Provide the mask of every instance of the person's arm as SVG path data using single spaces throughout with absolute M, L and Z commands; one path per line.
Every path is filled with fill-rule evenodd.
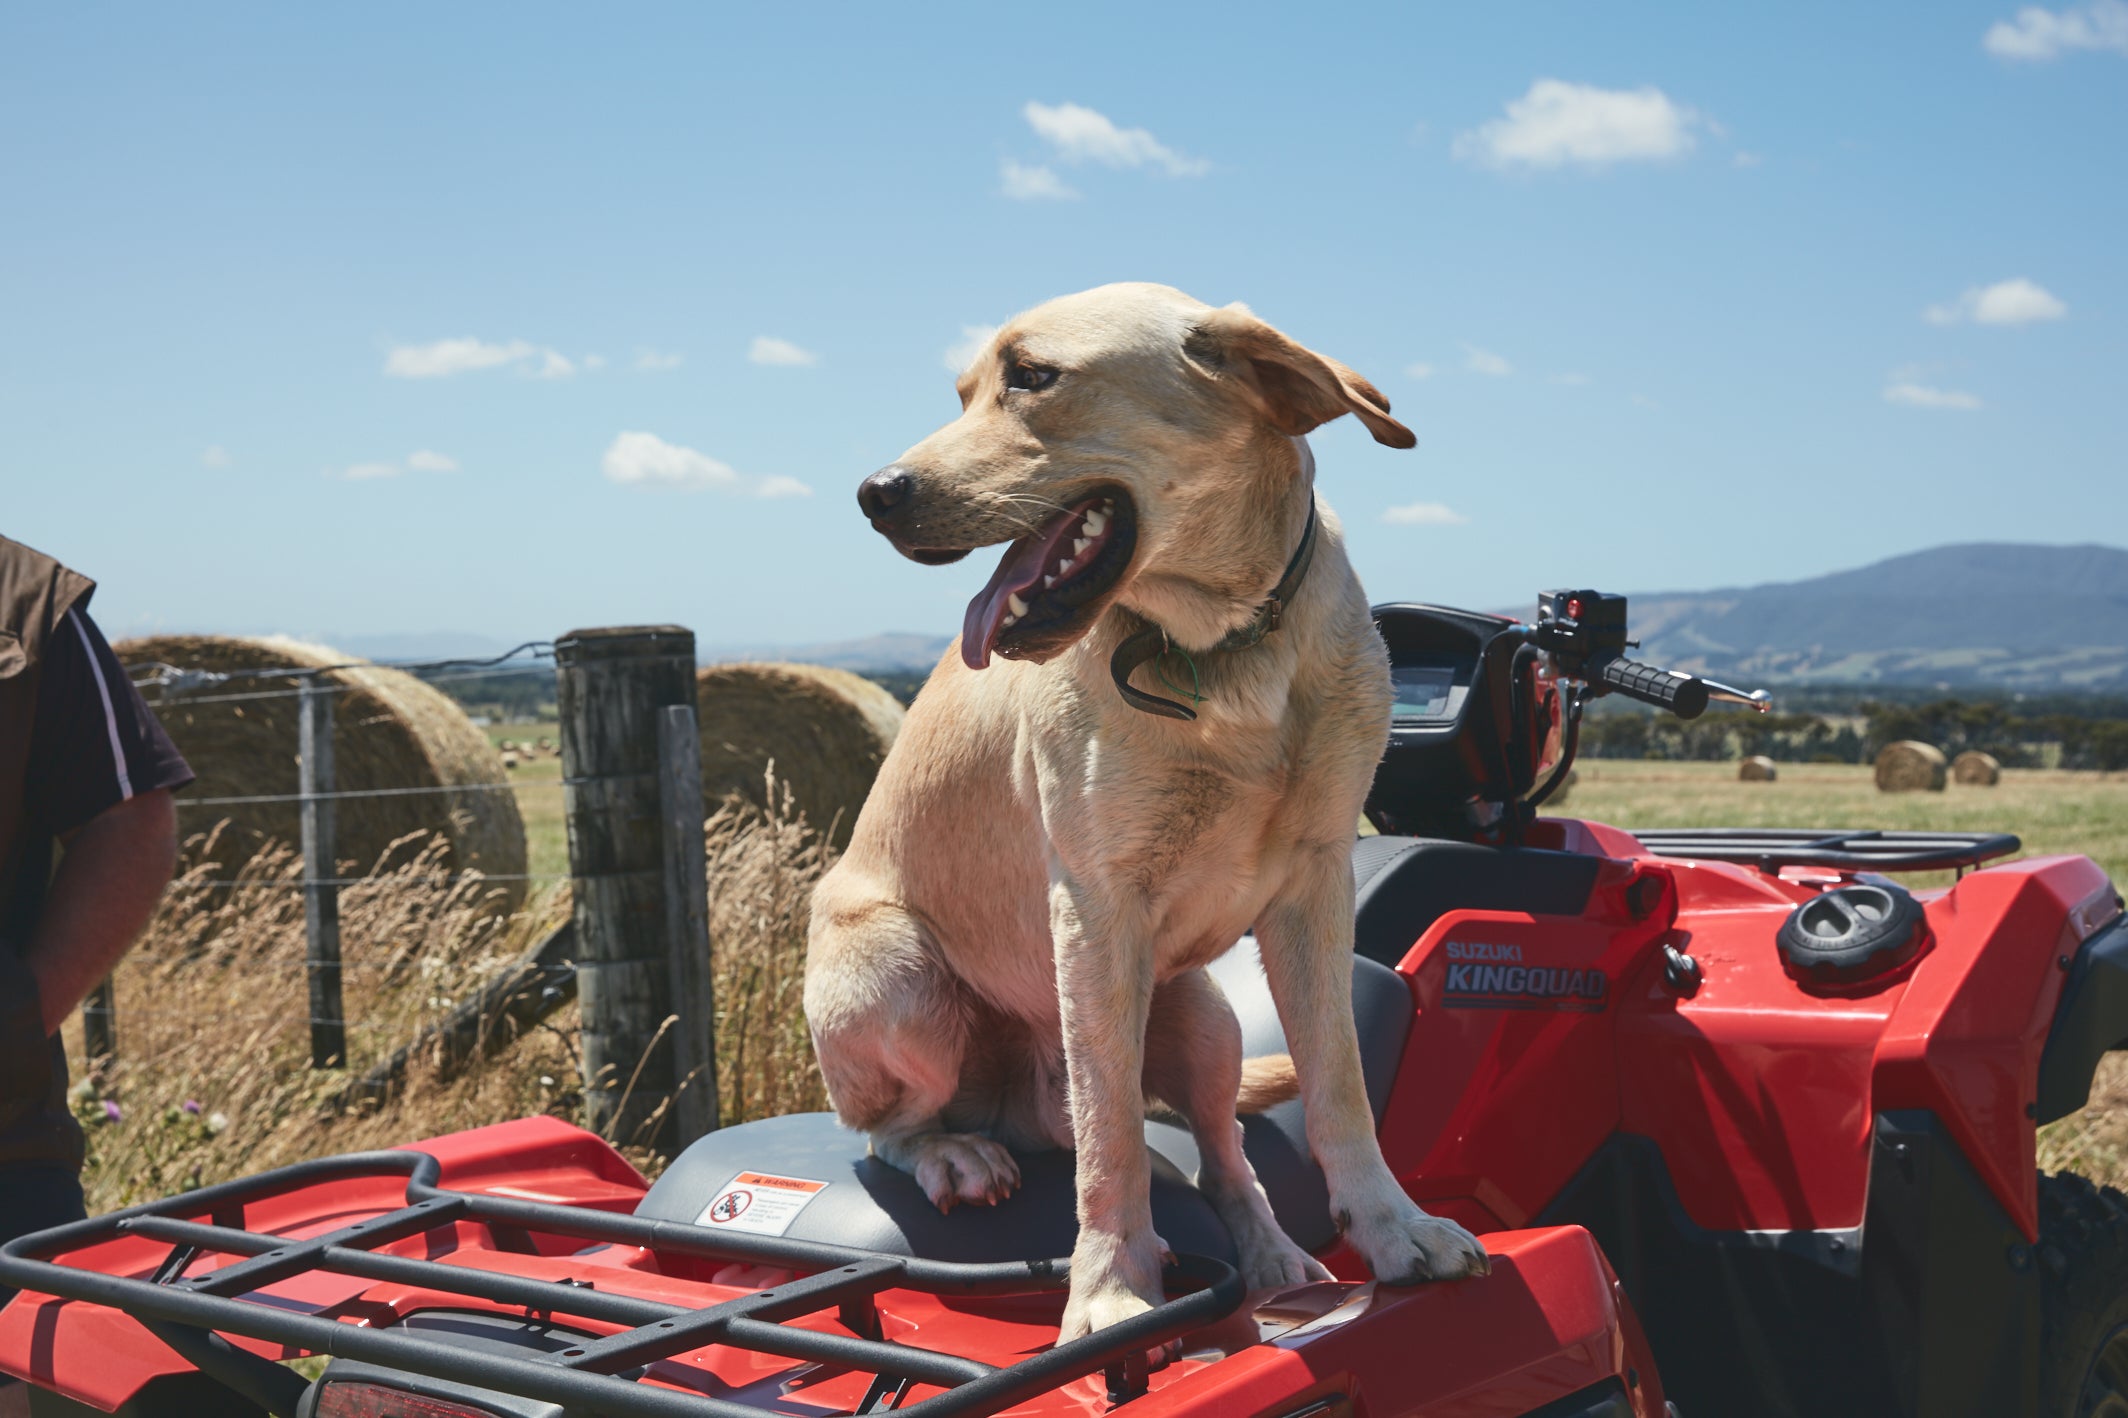
M 65 851 L 18 955 L 38 985 L 42 1023 L 52 1032 L 115 966 L 147 923 L 171 877 L 177 848 L 175 791 L 194 777 L 85 609 L 77 605 L 65 613 L 46 644 L 24 794 L 28 817 L 55 836 Z
M 176 812 L 170 791 L 158 789 L 128 797 L 61 838 L 65 855 L 52 879 L 41 915 L 21 956 L 37 982 L 43 1023 L 47 1033 L 55 1033 L 99 981 L 109 974 L 147 924 L 171 878 L 177 856 Z

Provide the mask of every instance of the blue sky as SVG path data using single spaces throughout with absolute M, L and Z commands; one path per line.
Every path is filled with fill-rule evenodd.
M 1897 5 L 1001 6 L 8 6 L 0 15 L 0 528 L 100 578 L 99 612 L 110 629 L 551 635 L 571 626 L 678 620 L 709 646 L 954 630 L 994 557 L 933 570 L 899 560 L 856 513 L 856 482 L 955 412 L 947 351 L 1041 298 L 1120 278 L 1168 281 L 1214 303 L 1236 300 L 1379 382 L 1421 441 L 1411 454 L 1379 448 L 1347 420 L 1315 435 L 1321 478 L 1373 596 L 1501 607 L 1565 581 L 1640 591 L 1788 580 L 1954 539 L 2128 542 L 2128 3 L 2018 10 L 2010 1 Z

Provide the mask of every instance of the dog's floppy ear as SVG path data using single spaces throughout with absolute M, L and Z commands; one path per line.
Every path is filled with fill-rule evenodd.
M 1390 402 L 1370 383 L 1339 362 L 1303 347 L 1237 303 L 1211 311 L 1198 321 L 1183 341 L 1185 354 L 1220 375 L 1234 377 L 1279 431 L 1297 437 L 1349 411 L 1360 419 L 1379 443 L 1404 450 L 1416 446 L 1416 437 L 1408 428 L 1389 416 Z

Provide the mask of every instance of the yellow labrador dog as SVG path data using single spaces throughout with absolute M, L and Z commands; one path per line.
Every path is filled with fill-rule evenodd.
M 906 556 L 933 565 L 1008 544 L 995 573 L 968 608 L 958 644 L 927 681 L 862 811 L 847 852 L 816 888 L 804 1002 L 834 1108 L 881 1158 L 912 1173 L 939 1207 L 996 1202 L 1015 1189 L 1019 1173 L 1007 1148 L 1075 1147 L 1079 1226 L 1063 1338 L 1070 1339 L 1159 1304 L 1163 1243 L 1153 1230 L 1143 1125 L 1149 1097 L 1190 1126 L 1202 1158 L 1199 1184 L 1235 1239 L 1247 1282 L 1254 1288 L 1325 1276 L 1279 1228 L 1242 1149 L 1236 1098 L 1243 1082 L 1237 1019 L 1204 968 L 1253 926 L 1290 1049 L 1266 1074 L 1281 1076 L 1303 1098 L 1311 1148 L 1344 1237 L 1382 1281 L 1483 1275 L 1487 1253 L 1469 1233 L 1407 1198 L 1383 1162 L 1365 1092 L 1349 994 L 1354 930 L 1353 829 L 1382 751 L 1392 702 L 1385 652 L 1336 522 L 1313 488 L 1313 457 L 1300 435 L 1346 412 L 1385 445 L 1408 448 L 1414 436 L 1390 416 L 1388 400 L 1349 368 L 1308 350 L 1240 307 L 1212 308 L 1166 286 L 1118 284 L 1055 300 L 1013 319 L 958 381 L 963 415 L 912 448 L 860 488 L 860 505 Z M 1252 1078 L 1257 1105 L 1276 1100 L 1281 1078 Z

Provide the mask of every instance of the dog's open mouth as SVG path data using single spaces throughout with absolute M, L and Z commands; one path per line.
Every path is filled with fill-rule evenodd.
M 989 582 L 967 607 L 961 643 L 962 658 L 971 669 L 985 668 L 993 651 L 1007 658 L 1045 659 L 1083 634 L 1130 563 L 1135 544 L 1135 515 L 1129 496 L 1120 487 L 1094 493 L 1009 546 Z

